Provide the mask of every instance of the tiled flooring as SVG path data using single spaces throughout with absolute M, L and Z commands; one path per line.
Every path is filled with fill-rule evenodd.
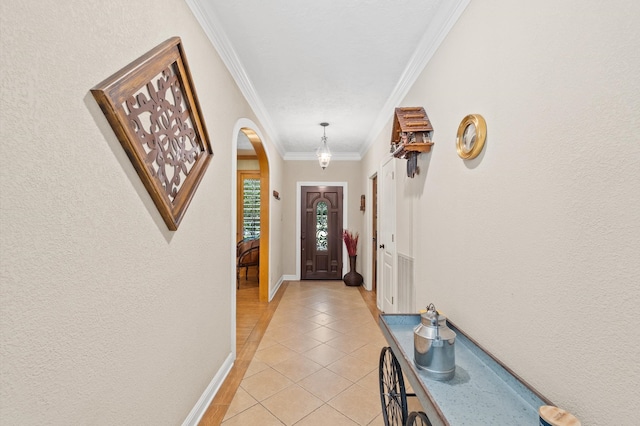
M 288 283 L 253 357 L 227 410 L 222 424 L 226 426 L 254 424 L 267 425 L 382 425 L 378 377 L 379 353 L 386 342 L 359 289 L 345 286 L 342 281 L 304 281 Z

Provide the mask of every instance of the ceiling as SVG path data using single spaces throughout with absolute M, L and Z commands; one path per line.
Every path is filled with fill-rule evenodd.
M 392 119 L 393 113 L 470 0 L 292 0 L 288 1 L 240 0 L 186 0 L 264 127 L 265 132 L 285 159 L 314 159 L 323 129 L 319 123 L 327 121 L 326 135 L 334 160 L 359 160 L 382 129 Z

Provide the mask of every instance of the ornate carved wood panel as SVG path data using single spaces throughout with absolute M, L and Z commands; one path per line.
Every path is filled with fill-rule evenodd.
M 179 37 L 172 37 L 94 87 L 90 90 L 101 108 L 169 229 L 177 229 L 213 155 L 186 59 Z

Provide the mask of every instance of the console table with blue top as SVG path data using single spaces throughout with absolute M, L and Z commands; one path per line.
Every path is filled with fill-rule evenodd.
M 379 314 L 379 325 L 389 345 L 382 350 L 380 360 L 380 393 L 385 425 L 456 425 L 538 425 L 538 408 L 543 405 L 553 405 L 550 401 L 528 385 L 504 365 L 449 321 L 447 326 L 456 332 L 455 354 L 456 368 L 454 377 L 447 381 L 439 381 L 427 376 L 426 372 L 417 368 L 414 361 L 414 328 L 421 322 L 420 314 Z M 407 413 L 406 396 L 416 396 L 425 412 Z M 406 394 L 403 376 L 409 381 L 415 394 Z

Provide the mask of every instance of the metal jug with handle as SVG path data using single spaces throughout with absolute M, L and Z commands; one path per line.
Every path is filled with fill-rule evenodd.
M 414 328 L 414 359 L 417 367 L 426 372 L 428 376 L 438 380 L 448 380 L 454 377 L 455 371 L 455 347 L 456 333 L 447 326 L 446 317 L 438 313 L 433 303 L 427 307 L 427 311 L 421 314 L 421 323 Z

